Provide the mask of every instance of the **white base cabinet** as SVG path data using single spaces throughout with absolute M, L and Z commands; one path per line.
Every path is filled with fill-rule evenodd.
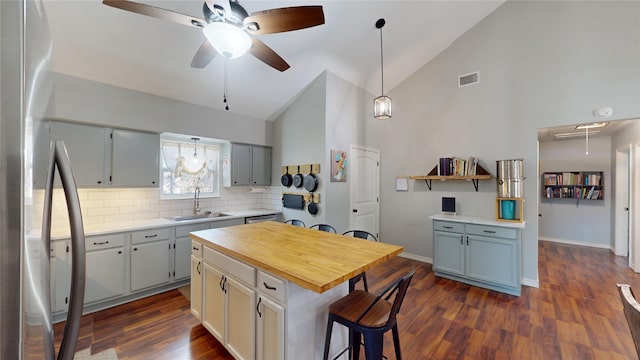
M 304 289 L 293 283 L 279 278 L 221 253 L 202 244 L 197 244 L 203 246 L 204 262 L 201 281 L 196 272 L 192 272 L 192 290 L 198 281 L 202 282 L 202 309 L 201 322 L 208 331 L 221 342 L 236 359 L 260 359 L 269 360 L 298 359 L 321 359 L 323 354 L 328 306 L 348 292 L 348 286 L 346 282 L 320 294 Z M 333 330 L 330 353 L 334 357 L 347 346 L 348 341 L 346 328 L 336 325 Z M 192 254 L 192 270 L 197 264 L 198 258 Z M 346 352 L 340 359 L 347 359 Z M 192 314 L 195 305 L 192 298 Z M 194 252 L 197 246 L 194 241 Z
M 506 226 L 486 225 L 448 221 L 434 220 L 433 224 L 434 254 L 433 266 L 435 275 L 502 292 L 520 297 L 521 289 L 520 263 L 521 233 L 520 229 Z
M 259 295 L 257 307 L 256 338 L 257 360 L 277 360 L 285 358 L 284 340 L 285 336 L 285 310 L 283 306 L 263 295 Z

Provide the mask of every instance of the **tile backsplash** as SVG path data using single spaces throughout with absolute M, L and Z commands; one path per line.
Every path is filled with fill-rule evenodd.
M 182 199 L 160 200 L 159 189 L 118 188 L 119 189 L 78 189 L 78 194 L 81 204 L 84 226 L 89 226 L 117 222 L 122 222 L 193 214 L 194 198 Z M 220 188 L 220 198 L 200 198 L 200 209 L 203 211 L 221 212 L 237 210 L 247 210 L 259 208 L 282 210 L 282 193 L 280 187 L 264 187 L 252 192 L 250 188 Z M 56 189 L 53 194 L 52 231 L 68 229 L 68 215 L 62 189 Z M 36 190 L 34 194 L 34 209 L 42 209 L 44 198 L 44 190 Z M 33 213 L 33 220 L 35 224 L 42 224 L 42 213 Z

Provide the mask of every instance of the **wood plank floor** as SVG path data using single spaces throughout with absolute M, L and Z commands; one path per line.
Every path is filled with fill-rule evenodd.
M 638 359 L 617 292 L 615 283 L 627 283 L 640 290 L 640 276 L 628 268 L 626 258 L 614 256 L 609 250 L 539 242 L 539 274 L 540 288 L 523 287 L 522 297 L 515 297 L 440 278 L 435 278 L 430 265 L 398 257 L 367 272 L 371 291 L 375 291 L 411 268 L 417 269 L 398 319 L 403 357 L 409 359 Z M 91 347 L 92 354 L 114 347 L 120 359 L 232 359 L 228 352 L 207 332 L 189 312 L 189 302 L 176 290 L 164 293 L 83 317 L 79 348 Z M 385 337 L 385 353 L 390 359 L 394 358 L 390 332 Z M 62 333 L 62 324 L 56 324 L 56 334 Z

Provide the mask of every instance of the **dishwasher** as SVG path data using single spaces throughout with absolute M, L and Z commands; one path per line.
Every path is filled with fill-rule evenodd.
M 263 215 L 259 216 L 247 217 L 245 219 L 245 224 L 247 224 L 265 221 L 278 221 L 278 215 L 276 214 L 271 214 L 269 215 Z

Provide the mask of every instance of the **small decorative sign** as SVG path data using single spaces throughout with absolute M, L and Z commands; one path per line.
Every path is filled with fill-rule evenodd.
M 331 182 L 347 182 L 347 175 L 346 171 L 347 163 L 346 156 L 347 158 L 346 152 L 337 150 L 331 150 Z

